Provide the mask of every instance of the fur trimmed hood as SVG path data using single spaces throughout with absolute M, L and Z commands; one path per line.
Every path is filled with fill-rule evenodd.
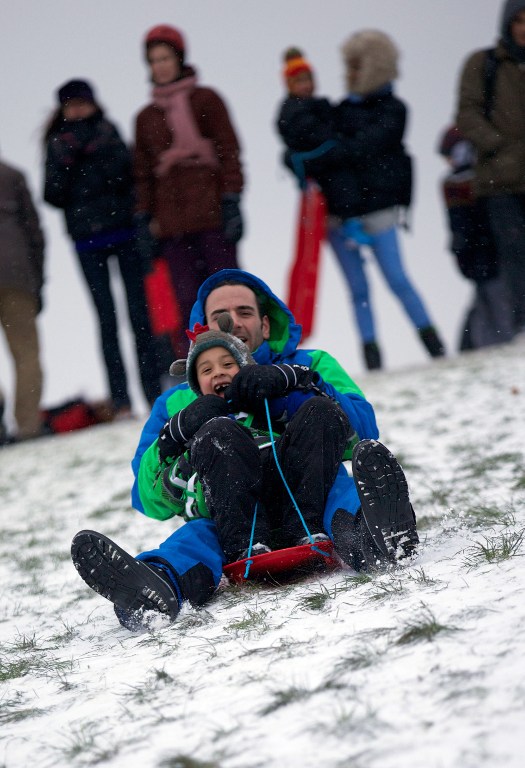
M 361 66 L 356 84 L 352 86 L 351 91 L 356 94 L 365 95 L 373 92 L 389 83 L 398 77 L 398 67 L 399 51 L 391 39 L 384 33 L 378 30 L 366 29 L 352 35 L 343 45 L 341 49 L 346 66 L 352 59 L 359 59 Z

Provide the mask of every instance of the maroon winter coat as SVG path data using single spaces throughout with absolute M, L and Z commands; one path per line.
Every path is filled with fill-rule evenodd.
M 219 169 L 205 166 L 173 166 L 165 176 L 156 176 L 154 171 L 160 154 L 173 144 L 173 135 L 167 123 L 164 111 L 152 103 L 137 114 L 134 165 L 137 200 L 137 211 L 149 213 L 159 226 L 160 238 L 168 238 L 183 234 L 222 227 L 221 208 L 221 198 L 224 193 L 241 193 L 243 185 L 239 143 L 224 103 L 217 93 L 209 88 L 197 86 L 189 98 L 197 125 L 202 135 L 213 142 L 219 163 Z

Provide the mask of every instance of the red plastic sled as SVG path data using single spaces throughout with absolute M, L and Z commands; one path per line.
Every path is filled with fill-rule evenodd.
M 313 544 L 309 544 L 278 550 L 237 561 L 224 566 L 223 572 L 230 580 L 236 583 L 242 583 L 252 580 L 263 580 L 269 576 L 273 576 L 300 571 L 316 570 L 323 567 L 330 570 L 340 567 L 340 562 L 333 554 L 333 544 L 330 540 Z M 247 572 L 247 565 L 250 560 L 251 564 Z M 326 554 L 321 554 L 320 550 Z
M 295 318 L 296 322 L 302 325 L 302 342 L 311 334 L 313 329 L 321 247 L 325 236 L 326 204 L 324 196 L 319 188 L 315 183 L 308 181 L 306 189 L 302 192 L 298 218 L 294 262 L 290 271 L 287 304 Z

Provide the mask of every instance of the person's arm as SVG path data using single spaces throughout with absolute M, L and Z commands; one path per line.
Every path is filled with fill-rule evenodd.
M 228 111 L 224 102 L 216 92 L 210 89 L 201 89 L 200 97 L 206 104 L 206 110 L 202 117 L 201 128 L 203 137 L 211 139 L 214 144 L 216 154 L 221 166 L 221 195 L 235 194 L 239 195 L 243 189 L 243 176 L 240 155 L 240 145 Z
M 20 227 L 25 234 L 28 244 L 31 267 L 34 273 L 38 290 L 41 290 L 44 280 L 43 268 L 44 264 L 44 256 L 45 242 L 38 215 L 24 176 L 20 174 L 17 185 L 18 213 Z
M 460 78 L 456 122 L 461 133 L 474 144 L 479 155 L 494 155 L 504 143 L 504 139 L 492 123 L 485 116 L 484 60 L 486 55 L 485 51 L 478 51 L 470 56 L 465 64 Z
M 135 135 L 135 143 L 133 151 L 133 172 L 135 185 L 136 203 L 136 211 L 149 221 L 153 215 L 154 209 L 154 200 L 155 178 L 153 168 L 154 160 L 148 140 L 149 129 L 148 128 L 148 115 L 143 112 L 138 115 L 136 122 Z

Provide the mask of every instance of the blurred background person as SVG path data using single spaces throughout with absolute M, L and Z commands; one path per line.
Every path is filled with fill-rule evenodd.
M 335 148 L 303 161 L 304 175 L 316 178 L 335 173 L 342 166 L 352 171 L 358 186 L 357 197 L 360 213 L 346 220 L 340 216 L 329 218 L 327 235 L 344 275 L 352 300 L 366 366 L 371 370 L 382 368 L 383 359 L 378 340 L 368 281 L 365 269 L 365 258 L 372 253 L 389 287 L 402 305 L 428 353 L 433 357 L 443 356 L 445 352 L 443 343 L 422 300 L 408 276 L 403 263 L 398 233 L 402 212 L 411 204 L 412 174 L 411 159 L 405 150 L 403 141 L 406 125 L 407 109 L 404 103 L 393 94 L 393 83 L 398 75 L 398 50 L 388 35 L 376 30 L 363 30 L 352 35 L 342 47 L 348 94 L 333 110 L 333 129 L 337 135 L 338 142 Z
M 474 301 L 468 311 L 460 333 L 459 350 L 464 351 L 507 342 L 514 337 L 512 307 L 506 284 L 499 274 L 499 259 L 488 221 L 484 198 L 476 199 L 474 195 L 474 177 L 475 151 L 473 145 L 464 137 L 456 126 L 451 126 L 443 132 L 439 142 L 439 151 L 451 169 L 442 181 L 442 190 L 450 231 L 450 249 L 454 255 L 461 274 L 475 285 Z
M 512 298 L 514 331 L 518 333 L 525 333 L 525 58 L 525 1 L 507 0 L 502 7 L 499 39 L 495 48 L 476 51 L 468 57 L 462 69 L 459 84 L 459 99 L 456 122 L 461 132 L 474 145 L 476 152 L 474 188 L 477 196 L 485 201 L 490 225 L 498 253 L 500 270 Z
M 0 444 L 8 441 L 28 439 L 42 435 L 42 423 L 39 409 L 43 383 L 37 322 L 37 316 L 42 308 L 42 289 L 44 281 L 44 238 L 37 213 L 23 173 L 0 160 L 0 321 L 13 362 L 15 375 L 14 412 L 17 428 L 13 435 L 8 435 L 4 420 L 4 398 L 0 391 Z
M 152 102 L 137 115 L 135 138 L 135 178 L 137 194 L 137 222 L 141 246 L 145 255 L 154 248 L 155 240 L 160 241 L 160 256 L 167 262 L 182 322 L 173 342 L 175 357 L 186 357 L 188 342 L 184 330 L 188 325 L 190 312 L 201 283 L 213 273 L 224 268 L 238 268 L 236 245 L 244 233 L 240 202 L 243 185 L 239 143 L 227 109 L 221 97 L 211 88 L 200 86 L 195 69 L 186 63 L 186 45 L 182 33 L 176 28 L 166 25 L 158 25 L 145 34 L 144 51 L 152 82 Z
M 131 154 L 114 125 L 107 120 L 90 84 L 83 80 L 69 80 L 57 92 L 58 106 L 51 116 L 45 131 L 45 148 L 46 152 L 44 198 L 50 204 L 64 211 L 67 230 L 74 243 L 80 265 L 98 315 L 101 343 L 115 418 L 128 418 L 132 413 L 126 373 L 120 347 L 116 312 L 110 284 L 109 260 L 116 259 L 125 289 L 129 316 L 134 338 L 140 378 L 146 400 L 151 405 L 160 393 L 159 367 L 153 343 L 144 290 L 145 265 L 136 249 L 133 219 L 134 198 Z

